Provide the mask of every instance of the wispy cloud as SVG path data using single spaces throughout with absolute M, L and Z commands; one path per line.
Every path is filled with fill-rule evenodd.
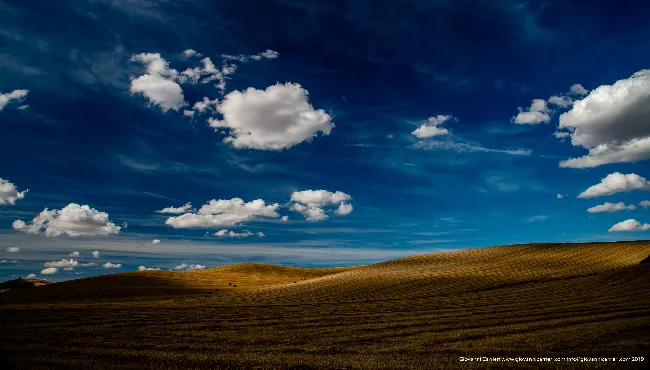
M 499 153 L 520 156 L 528 156 L 532 154 L 532 151 L 527 149 L 494 149 L 468 143 L 432 140 L 433 141 L 420 141 L 412 145 L 412 149 L 418 149 L 434 151 L 452 151 L 462 153 L 484 152 L 485 153 Z

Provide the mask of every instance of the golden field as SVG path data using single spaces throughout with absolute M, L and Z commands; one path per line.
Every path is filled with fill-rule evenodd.
M 650 360 L 650 264 L 640 264 L 650 253 L 649 241 L 609 243 L 516 245 L 413 256 L 366 266 L 325 269 L 300 268 L 258 264 L 243 264 L 190 272 L 149 271 L 131 272 L 74 280 L 0 293 L 0 359 L 2 368 L 133 368 L 169 368 L 416 369 L 481 368 L 644 368 Z M 645 357 L 644 362 L 465 362 L 460 357 L 599 357 Z

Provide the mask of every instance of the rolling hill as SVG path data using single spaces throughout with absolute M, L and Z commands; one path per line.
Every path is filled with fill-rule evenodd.
M 639 263 L 650 255 L 650 241 L 612 243 L 515 245 L 413 256 L 366 266 L 331 269 L 310 269 L 257 264 L 244 264 L 191 272 L 141 271 L 75 280 L 0 294 L 0 354 L 14 367 L 132 368 L 153 367 L 189 368 L 253 367 L 262 368 L 459 368 L 508 367 L 591 368 L 619 366 L 643 368 L 644 362 L 541 362 L 461 362 L 459 358 L 480 356 L 569 357 L 629 357 L 650 355 L 650 265 Z

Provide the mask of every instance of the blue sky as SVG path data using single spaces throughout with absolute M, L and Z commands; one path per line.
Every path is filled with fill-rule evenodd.
M 521 243 L 648 239 L 648 164 L 650 156 L 650 94 L 648 5 L 640 1 L 522 1 L 292 1 L 288 0 L 190 1 L 105 0 L 44 2 L 35 0 L 0 0 L 0 142 L 4 154 L 0 166 L 0 279 L 36 274 L 54 281 L 137 269 L 141 266 L 166 269 L 196 265 L 208 267 L 250 261 L 306 266 L 340 266 L 371 263 L 413 254 Z M 192 206 L 180 213 L 159 213 L 166 207 L 178 208 L 189 202 Z M 47 207 L 40 224 L 32 222 Z M 119 268 L 102 267 L 109 262 Z

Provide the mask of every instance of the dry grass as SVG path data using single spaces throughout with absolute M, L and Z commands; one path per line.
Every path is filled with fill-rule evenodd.
M 541 363 L 461 363 L 459 356 L 616 356 L 650 356 L 650 265 L 639 263 L 650 254 L 650 242 L 519 245 L 410 257 L 362 267 L 339 269 L 305 269 L 254 264 L 228 266 L 217 269 L 179 273 L 156 271 L 135 272 L 79 280 L 0 294 L 0 354 L 10 367 L 29 368 L 359 368 L 370 369 L 543 367 Z M 643 368 L 644 363 L 591 363 L 551 362 L 546 368 Z

